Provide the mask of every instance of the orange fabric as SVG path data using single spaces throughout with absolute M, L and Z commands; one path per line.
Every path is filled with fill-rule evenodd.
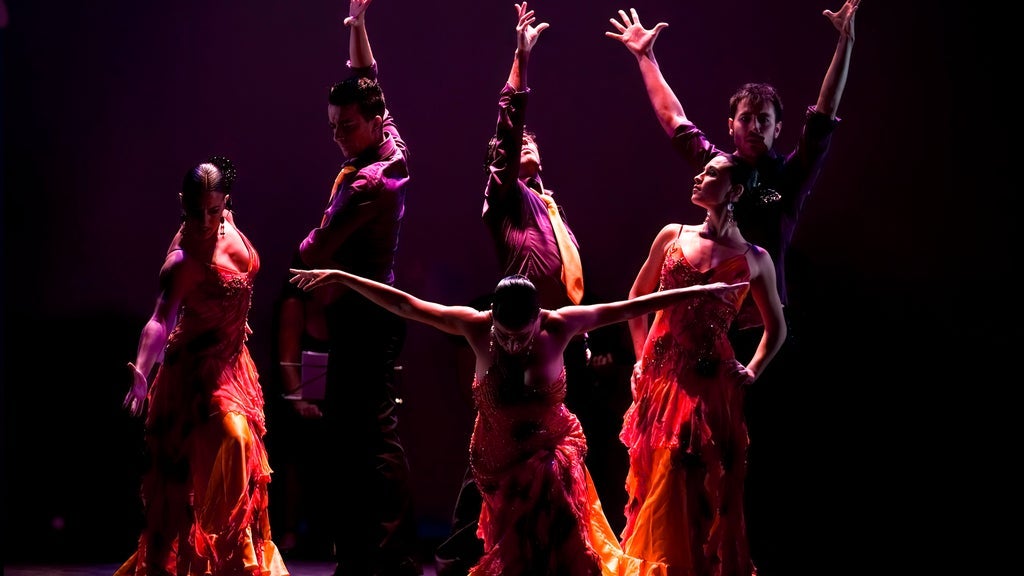
M 474 381 L 473 394 L 478 410 L 470 445 L 470 463 L 483 500 L 477 533 L 484 543 L 484 555 L 470 571 L 471 576 L 531 576 L 540 574 L 566 576 L 667 576 L 663 565 L 625 556 L 605 516 L 594 485 L 585 465 L 586 439 L 578 419 L 564 406 L 565 370 L 555 382 L 534 386 L 523 385 L 521 374 L 507 377 L 499 367 L 488 371 L 485 379 Z
M 579 304 L 584 294 L 584 287 L 581 261 L 578 250 L 570 237 L 567 229 L 559 213 L 557 205 L 551 195 L 534 192 L 543 200 L 546 205 L 559 248 L 562 262 L 562 281 L 566 287 L 569 298 L 575 304 Z
M 584 468 L 588 493 L 588 501 L 590 509 L 590 521 L 589 528 L 591 545 L 601 560 L 601 576 L 668 576 L 667 566 L 663 563 L 642 559 L 638 556 L 626 552 L 620 545 L 618 540 L 605 515 L 594 484 L 588 470 Z
M 744 389 L 736 383 L 735 374 L 741 367 L 728 340 L 728 331 L 749 291 L 745 290 L 725 302 L 709 296 L 699 296 L 657 311 L 633 379 L 634 401 L 626 412 L 620 438 L 629 451 L 630 467 L 627 478 L 626 524 L 621 537 L 623 549 L 629 555 L 667 564 L 670 576 L 750 576 L 753 571 L 746 537 L 742 495 L 748 439 L 743 414 Z M 749 281 L 750 275 L 745 254 L 739 254 L 706 271 L 696 270 L 687 260 L 677 240 L 668 250 L 660 277 L 660 290 L 720 281 L 730 283 Z
M 338 173 L 332 187 L 328 202 L 328 209 L 332 204 L 334 199 L 343 182 L 347 175 L 356 171 L 355 166 L 350 165 L 346 165 Z M 326 210 L 320 225 L 321 229 L 327 224 L 328 214 Z
M 165 350 L 165 357 L 149 390 L 145 437 L 150 460 L 141 486 L 146 521 L 135 553 L 115 572 L 115 576 L 148 576 L 155 573 L 182 576 L 288 576 L 288 571 L 271 535 L 268 507 L 268 484 L 272 473 L 263 441 L 265 432 L 264 401 L 257 371 L 246 344 L 248 312 L 251 304 L 252 282 L 258 268 L 258 256 L 246 240 L 250 255 L 250 270 L 241 273 L 210 265 L 201 284 L 187 295 Z

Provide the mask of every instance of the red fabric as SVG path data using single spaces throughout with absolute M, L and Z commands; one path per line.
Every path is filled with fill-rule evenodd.
M 669 565 L 669 575 L 707 576 L 750 575 L 753 569 L 747 549 L 742 497 L 747 437 L 743 414 L 743 391 L 733 376 L 740 368 L 726 334 L 749 291 L 744 290 L 728 303 L 709 296 L 699 296 L 657 312 L 633 380 L 634 400 L 626 414 L 620 438 L 629 450 L 630 462 L 627 487 L 626 525 L 621 536 L 625 553 Z M 745 254 L 740 254 L 703 273 L 692 267 L 675 241 L 667 253 L 661 273 L 661 290 L 714 282 L 736 283 L 750 280 Z
M 271 537 L 267 493 L 271 472 L 263 439 L 265 433 L 264 402 L 256 368 L 245 344 L 253 278 L 258 270 L 258 256 L 246 240 L 250 253 L 250 269 L 244 274 L 210 265 L 200 286 L 187 295 L 180 311 L 178 323 L 169 337 L 164 360 L 149 391 L 149 409 L 146 420 L 146 441 L 151 460 L 143 479 L 142 494 L 147 520 L 135 554 L 118 569 L 114 576 L 144 576 L 154 573 L 227 576 L 240 575 L 283 576 L 289 574 Z

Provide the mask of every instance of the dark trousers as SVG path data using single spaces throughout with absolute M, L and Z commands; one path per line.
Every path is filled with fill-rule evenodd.
M 799 424 L 802 411 L 810 404 L 801 386 L 808 382 L 807 373 L 810 369 L 804 352 L 803 339 L 795 313 L 785 309 L 788 332 L 786 341 L 772 361 L 745 394 L 745 417 L 749 439 L 747 454 L 747 470 L 744 488 L 744 506 L 748 540 L 752 559 L 758 570 L 758 576 L 773 576 L 791 573 L 793 558 L 805 553 L 805 546 L 796 529 L 806 531 L 807 521 L 801 512 L 806 504 L 800 500 L 805 493 L 807 476 L 798 471 L 812 455 L 800 451 L 801 439 L 812 432 Z M 756 328 L 730 333 L 738 361 L 748 362 L 761 339 L 762 329 Z
M 406 331 L 405 321 L 350 291 L 326 308 L 330 342 L 327 374 L 326 419 L 332 445 L 328 450 L 332 463 L 334 495 L 331 502 L 332 522 L 338 575 L 421 574 L 416 557 L 416 532 L 408 461 L 399 436 L 395 383 L 395 363 L 404 343 Z

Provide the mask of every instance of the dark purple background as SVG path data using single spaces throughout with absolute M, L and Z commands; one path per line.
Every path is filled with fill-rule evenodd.
M 344 76 L 348 34 L 341 24 L 348 3 L 322 1 L 34 2 L 12 2 L 3 41 L 5 511 L 8 559 L 36 556 L 120 561 L 131 551 L 136 534 L 140 425 L 119 411 L 138 335 L 155 302 L 157 273 L 179 220 L 178 187 L 185 169 L 214 153 L 232 157 L 240 171 L 234 197 L 237 223 L 255 244 L 263 260 L 251 316 L 251 348 L 264 379 L 269 378 L 272 306 L 294 247 L 318 221 L 341 158 L 326 125 L 326 89 Z M 862 421 L 888 422 L 896 407 L 873 396 L 902 380 L 890 362 L 922 350 L 932 331 L 918 323 L 950 305 L 951 298 L 925 281 L 950 259 L 941 237 L 948 225 L 943 208 L 952 196 L 952 138 L 969 120 L 957 110 L 948 15 L 885 0 L 865 0 L 857 19 L 857 41 L 830 158 L 805 211 L 791 254 L 791 292 L 810 312 L 815 364 L 778 416 L 798 433 L 789 442 L 802 465 L 791 481 L 809 483 L 807 499 L 794 504 L 794 515 L 813 512 L 818 546 L 836 531 L 836 546 L 853 546 L 843 529 L 871 508 L 880 467 L 914 462 L 904 451 L 876 441 L 891 431 L 865 428 Z M 499 273 L 481 217 L 484 151 L 496 117 L 496 100 L 513 56 L 515 15 L 512 1 L 462 0 L 450 3 L 376 0 L 367 22 L 387 101 L 411 150 L 412 176 L 397 263 L 397 286 L 427 299 L 460 305 L 492 289 Z M 648 104 L 634 58 L 618 42 L 602 36 L 623 2 L 540 0 L 530 4 L 551 27 L 542 35 L 531 62 L 529 125 L 538 133 L 547 184 L 554 189 L 580 242 L 590 295 L 602 300 L 625 297 L 657 231 L 667 222 L 699 222 L 703 215 L 688 202 L 692 175 L 675 157 Z M 742 81 L 771 81 L 781 90 L 788 114 L 778 146 L 788 151 L 797 139 L 803 108 L 814 103 L 837 38 L 821 10 L 839 8 L 840 0 L 686 2 L 647 0 L 633 3 L 646 26 L 669 21 L 655 47 L 664 72 L 693 119 L 720 145 L 727 145 L 727 98 Z M 403 356 L 405 408 L 402 426 L 416 480 L 418 514 L 426 527 L 446 523 L 464 467 L 472 414 L 455 378 L 456 346 L 440 332 L 413 324 Z

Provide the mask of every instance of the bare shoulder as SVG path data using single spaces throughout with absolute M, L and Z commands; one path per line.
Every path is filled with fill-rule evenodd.
M 774 262 L 767 250 L 757 245 L 751 244 L 749 250 L 747 251 L 748 261 L 751 264 L 752 274 L 757 275 L 767 270 L 774 272 Z
M 178 273 L 186 264 L 188 258 L 183 248 L 179 244 L 173 243 L 168 250 L 163 264 L 161 270 L 161 276 Z
M 486 350 L 490 347 L 491 329 L 490 312 L 483 312 L 473 309 L 465 311 L 462 319 L 465 326 L 464 336 L 474 350 Z
M 660 230 L 654 241 L 654 245 L 660 247 L 664 247 L 674 240 L 682 234 L 686 233 L 687 229 L 692 228 L 688 226 L 677 223 L 669 223 Z
M 561 311 L 565 308 L 570 308 L 571 305 L 555 310 L 541 309 L 540 312 L 540 322 L 543 330 L 552 331 L 557 331 L 562 329 L 565 325 L 566 320 Z
M 160 272 L 160 283 L 166 288 L 173 288 L 184 289 L 198 282 L 202 273 L 202 267 L 181 248 L 172 245 L 166 256 Z

